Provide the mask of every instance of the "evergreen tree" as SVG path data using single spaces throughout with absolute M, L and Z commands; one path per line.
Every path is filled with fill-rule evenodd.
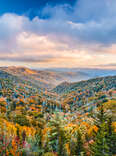
M 116 132 L 114 132 L 114 130 L 112 126 L 112 118 L 110 117 L 108 121 L 108 128 L 107 133 L 108 131 L 106 138 L 107 136 L 107 141 L 109 149 L 109 154 L 112 155 L 116 154 Z
M 110 152 L 106 137 L 108 132 L 107 131 L 107 116 L 104 110 L 104 107 L 102 103 L 100 107 L 99 106 L 99 111 L 98 111 L 95 121 L 95 125 L 99 128 L 94 140 L 94 143 L 91 148 L 92 150 L 92 152 L 93 156 L 109 156 L 109 150 Z
M 16 105 L 15 101 L 11 101 L 13 102 L 10 102 L 10 110 L 13 111 L 16 109 Z
M 40 129 L 36 130 L 35 139 L 36 137 L 36 144 L 35 145 L 39 148 L 37 150 L 39 154 L 39 156 L 41 156 L 43 154 L 44 150 L 42 146 L 42 130 L 41 129 L 39 130 Z
M 77 156 L 82 156 L 80 155 L 84 154 L 84 149 L 83 144 L 82 135 L 79 129 L 77 132 L 77 138 L 75 139 L 77 139 L 76 143 L 75 154 Z
M 50 121 L 49 126 L 51 127 L 51 131 L 49 135 L 49 145 L 50 151 L 57 152 L 59 156 L 64 156 L 64 149 L 65 139 L 66 141 L 64 131 L 61 120 L 58 115 L 57 113 L 56 116 L 56 117 Z

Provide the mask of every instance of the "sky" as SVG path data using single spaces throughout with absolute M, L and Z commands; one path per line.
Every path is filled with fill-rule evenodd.
M 63 0 L 4 0 L 0 0 L 0 66 L 26 66 L 32 68 L 52 68 L 50 67 L 71 68 L 85 67 L 92 68 L 111 68 L 116 69 L 116 0 Z

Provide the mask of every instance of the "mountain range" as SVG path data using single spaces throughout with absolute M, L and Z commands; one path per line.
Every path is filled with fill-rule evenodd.
M 62 68 L 46 69 L 31 69 L 24 67 L 19 67 L 12 66 L 8 67 L 0 67 L 0 71 L 3 71 L 13 75 L 13 76 L 17 76 L 21 79 L 27 81 L 28 81 L 41 88 L 44 89 L 50 90 L 56 87 L 56 86 L 61 84 L 65 82 L 68 83 L 72 82 L 76 82 L 84 80 L 87 80 L 93 78 L 99 77 L 113 75 L 111 76 L 116 75 L 116 70 L 112 70 L 96 69 L 92 69 L 82 68 L 84 69 L 74 68 L 70 69 L 66 68 Z

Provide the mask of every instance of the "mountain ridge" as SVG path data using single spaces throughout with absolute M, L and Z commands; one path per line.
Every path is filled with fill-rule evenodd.
M 75 81 L 79 81 L 81 79 L 87 79 L 89 78 L 88 75 L 82 72 L 75 73 L 73 72 L 58 72 L 46 70 L 39 70 L 31 69 L 24 67 L 16 67 L 13 66 L 9 67 L 0 67 L 0 70 L 4 71 L 13 75 L 20 77 L 22 79 L 26 80 L 31 81 L 36 84 L 42 88 L 52 89 L 53 88 L 59 84 L 65 81 L 70 81 L 68 82 Z

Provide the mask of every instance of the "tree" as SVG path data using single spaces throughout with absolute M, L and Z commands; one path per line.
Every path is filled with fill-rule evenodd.
M 50 123 L 49 124 L 49 125 L 51 129 L 51 130 L 48 137 L 49 137 L 50 152 L 51 151 L 59 153 L 57 154 L 61 156 L 62 156 L 66 155 L 64 153 L 64 148 L 65 142 L 66 138 L 65 140 L 64 128 L 62 124 L 62 123 L 61 119 L 60 119 L 58 114 L 54 114 L 56 115 L 55 118 L 51 119 Z
M 95 123 L 95 124 L 98 128 L 98 131 L 96 135 L 95 136 L 94 143 L 91 147 L 93 156 L 109 156 L 110 149 L 109 151 L 108 143 L 106 137 L 108 132 L 107 131 L 107 116 L 104 110 L 104 107 L 102 103 L 99 108 L 99 110 L 96 116 Z
M 16 103 L 17 102 L 13 101 L 11 102 L 10 103 L 10 110 L 13 111 L 16 109 Z
M 43 156 L 42 155 L 44 151 L 43 147 L 42 146 L 42 130 L 41 129 L 37 129 L 36 131 L 35 138 L 35 142 L 34 146 L 37 147 L 37 151 L 39 155 L 39 156 Z
M 110 116 L 108 120 L 108 124 L 107 129 L 108 127 L 107 133 L 108 131 L 106 138 L 107 136 L 107 141 L 109 149 L 109 154 L 112 155 L 116 154 L 116 132 L 115 132 L 113 127 L 112 124 L 112 119 Z
M 77 136 L 76 140 L 77 138 L 76 142 L 75 155 L 80 156 L 83 154 L 84 154 L 84 149 L 83 144 L 82 135 L 79 129 L 77 132 Z
M 30 125 L 29 121 L 25 115 L 16 115 L 13 120 L 15 124 L 16 123 L 17 123 L 22 126 L 30 126 Z

